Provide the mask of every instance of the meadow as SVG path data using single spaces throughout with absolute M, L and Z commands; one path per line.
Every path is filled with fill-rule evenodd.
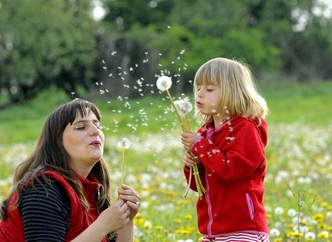
M 261 92 L 268 102 L 270 113 L 268 117 L 269 142 L 266 148 L 267 162 L 267 172 L 265 186 L 265 200 L 271 241 L 332 241 L 332 164 L 331 160 L 332 148 L 332 82 L 318 82 L 306 84 L 293 84 L 262 88 Z M 124 137 L 130 139 L 131 145 L 125 152 L 125 183 L 132 186 L 141 193 L 142 207 L 135 221 L 136 242 L 198 242 L 202 237 L 197 230 L 195 210 L 196 194 L 191 190 L 186 198 L 182 197 L 187 187 L 182 172 L 182 159 L 184 151 L 180 142 L 180 126 L 164 92 L 159 95 L 149 96 L 135 100 L 102 100 L 96 101 L 103 114 L 103 130 L 106 136 L 105 156 L 111 170 L 112 191 L 116 190 L 120 183 L 122 173 L 121 168 L 122 155 L 118 148 L 118 144 Z M 29 153 L 34 146 L 44 121 L 49 112 L 66 100 L 66 96 L 52 89 L 51 93 L 42 93 L 35 99 L 27 104 L 0 111 L 0 200 L 6 196 L 11 188 L 14 169 Z M 194 131 L 199 126 L 191 118 L 191 127 Z

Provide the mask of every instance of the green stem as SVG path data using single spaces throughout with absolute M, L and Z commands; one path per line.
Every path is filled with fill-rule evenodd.
M 166 91 L 169 98 L 173 107 L 176 112 L 176 114 L 178 118 L 178 119 L 180 122 L 182 129 L 183 131 L 184 129 L 183 123 L 181 117 L 178 112 L 175 104 L 172 97 L 171 96 L 169 90 L 168 92 L 168 88 Z
M 188 183 L 187 188 L 183 196 L 185 198 L 186 198 L 188 194 L 190 189 L 190 185 L 192 180 L 192 175 L 193 171 L 192 167 L 190 167 L 190 171 Z
M 121 182 L 121 186 L 123 184 L 124 180 L 124 149 L 122 149 L 122 171 Z

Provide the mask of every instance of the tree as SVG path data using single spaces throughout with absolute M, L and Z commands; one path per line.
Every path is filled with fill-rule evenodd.
M 72 1 L 60 0 L 47 1 L 41 0 L 1 0 L 0 16 L 1 20 L 0 25 L 0 49 L 2 53 L 0 56 L 0 88 L 7 90 L 11 102 L 23 102 L 33 97 L 39 92 L 53 86 L 63 89 L 70 96 L 72 92 L 76 92 L 79 86 L 87 87 L 96 74 L 95 72 L 98 53 L 95 34 L 97 27 L 97 23 L 91 18 L 91 0 Z

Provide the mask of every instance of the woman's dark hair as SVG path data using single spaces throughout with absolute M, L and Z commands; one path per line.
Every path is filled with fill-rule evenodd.
M 16 191 L 18 194 L 18 198 L 14 205 L 17 206 L 20 204 L 22 193 L 22 188 L 30 182 L 41 182 L 40 178 L 50 185 L 51 182 L 45 174 L 45 170 L 54 170 L 64 177 L 73 187 L 81 201 L 82 206 L 88 210 L 89 204 L 85 198 L 83 192 L 82 185 L 75 172 L 71 169 L 70 162 L 70 158 L 63 145 L 62 138 L 64 130 L 68 124 L 72 124 L 75 120 L 78 113 L 83 117 L 88 115 L 88 112 L 92 111 L 100 122 L 101 116 L 99 109 L 92 103 L 88 101 L 77 98 L 69 102 L 60 106 L 50 114 L 46 120 L 37 144 L 34 150 L 28 158 L 19 165 L 16 169 L 14 177 L 14 186 L 10 194 L 2 203 L 0 209 L 0 220 L 7 220 L 7 211 L 10 199 Z M 110 204 L 111 200 L 109 190 L 109 174 L 105 162 L 102 157 L 94 166 L 91 171 L 98 179 L 102 186 L 100 197 L 97 201 L 97 209 L 101 211 L 107 208 Z

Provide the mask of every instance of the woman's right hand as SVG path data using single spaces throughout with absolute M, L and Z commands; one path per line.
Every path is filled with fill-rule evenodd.
M 110 206 L 100 214 L 97 220 L 98 220 L 98 224 L 104 226 L 104 230 L 105 234 L 107 234 L 118 230 L 127 225 L 130 220 L 130 209 L 126 202 L 122 199 L 118 199 Z
M 78 236 L 71 242 L 98 242 L 102 241 L 104 237 L 108 234 L 113 232 L 119 230 L 127 225 L 131 221 L 130 217 L 130 212 L 129 207 L 125 201 L 121 199 L 119 199 L 116 201 L 99 215 L 99 217 L 86 229 Z M 126 240 L 119 240 L 122 241 L 132 241 L 132 239 Z M 132 227 L 134 226 L 129 226 Z

